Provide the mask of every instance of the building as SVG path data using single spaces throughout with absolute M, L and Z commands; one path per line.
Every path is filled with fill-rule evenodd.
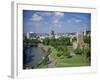
M 36 33 L 30 32 L 26 34 L 26 38 L 29 39 L 37 39 L 38 37 Z
M 51 33 L 51 37 L 55 37 L 55 33 L 52 29 Z
M 26 38 L 29 39 L 30 38 L 29 33 L 26 33 Z

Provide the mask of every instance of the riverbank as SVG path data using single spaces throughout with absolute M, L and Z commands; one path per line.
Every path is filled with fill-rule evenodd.
M 69 55 L 65 55 L 60 51 L 55 48 L 55 47 L 48 45 L 38 44 L 38 47 L 32 47 L 32 52 L 29 52 L 28 57 L 30 53 L 31 56 L 35 55 L 34 56 L 32 61 L 31 59 L 31 63 L 27 65 L 29 65 L 28 69 L 29 67 L 34 68 L 50 68 L 65 67 L 71 67 L 86 66 L 90 66 L 90 64 L 91 63 L 87 62 L 86 58 L 83 57 L 85 56 L 80 55 L 76 55 L 69 57 L 67 56 Z M 62 55 L 57 55 L 60 53 Z

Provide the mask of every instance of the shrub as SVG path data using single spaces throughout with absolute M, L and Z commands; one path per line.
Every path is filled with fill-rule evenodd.
M 76 54 L 82 55 L 82 50 L 80 48 L 76 48 L 78 49 L 75 49 L 74 53 L 75 51 L 75 55 Z
M 61 53 L 57 53 L 57 57 L 60 57 L 61 55 Z

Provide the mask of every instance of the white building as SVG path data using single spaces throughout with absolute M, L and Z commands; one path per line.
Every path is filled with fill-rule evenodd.
M 26 38 L 29 39 L 30 38 L 29 33 L 26 33 Z

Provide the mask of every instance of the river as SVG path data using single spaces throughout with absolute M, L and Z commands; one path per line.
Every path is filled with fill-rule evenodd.
M 23 68 L 26 69 L 30 69 L 35 68 L 36 65 L 40 63 L 40 62 L 44 59 L 42 58 L 46 56 L 46 52 L 45 54 L 39 47 L 26 47 L 23 52 Z

